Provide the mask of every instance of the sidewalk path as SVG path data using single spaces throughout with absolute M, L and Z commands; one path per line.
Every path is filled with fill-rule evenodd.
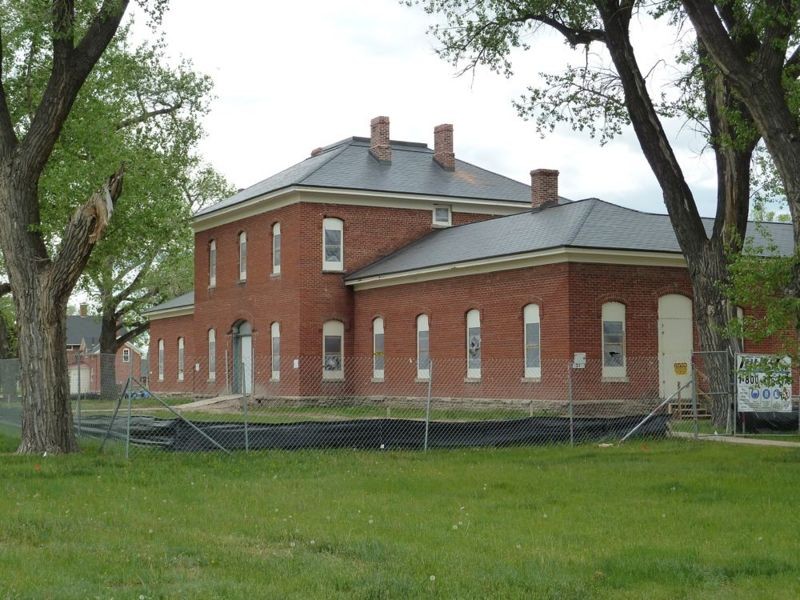
M 699 435 L 697 441 L 713 441 L 727 443 L 747 445 L 782 447 L 800 448 L 800 442 L 785 441 L 725 435 L 706 435 Z M 672 432 L 670 436 L 689 439 L 694 439 L 694 434 L 687 432 Z

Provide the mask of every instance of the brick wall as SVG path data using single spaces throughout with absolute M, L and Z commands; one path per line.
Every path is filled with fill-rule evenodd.
M 281 366 L 280 393 L 291 395 L 308 394 L 318 383 L 320 369 L 316 360 L 301 360 L 298 372 L 293 369 L 293 358 L 313 356 L 317 359 L 322 353 L 322 324 L 328 320 L 341 320 L 345 325 L 345 347 L 348 354 L 353 346 L 353 291 L 344 285 L 344 273 L 323 273 L 322 268 L 322 224 L 325 217 L 340 218 L 344 223 L 344 272 L 351 272 L 382 257 L 432 231 L 432 209 L 402 209 L 307 203 L 298 203 L 197 233 L 195 237 L 195 305 L 193 318 L 159 319 L 151 323 L 151 380 L 154 390 L 186 391 L 188 383 L 180 384 L 168 375 L 158 388 L 156 352 L 153 340 L 176 338 L 182 332 L 193 341 L 191 354 L 187 346 L 187 366 L 199 362 L 200 370 L 194 377 L 201 393 L 222 393 L 225 389 L 225 359 L 233 360 L 233 326 L 245 320 L 253 327 L 254 378 L 256 394 L 273 392 L 277 387 L 270 382 L 271 324 L 278 321 L 281 328 Z M 281 274 L 272 275 L 272 227 L 277 221 L 281 228 Z M 210 328 L 216 331 L 216 382 L 208 383 L 207 335 Z M 239 282 L 239 233 L 247 232 L 247 281 Z M 212 239 L 216 244 L 216 286 L 209 289 L 209 244 Z M 453 225 L 491 218 L 487 215 L 453 213 Z M 167 343 L 167 358 L 174 354 Z
M 195 373 L 193 365 L 194 339 L 193 335 L 194 329 L 191 315 L 156 320 L 151 323 L 149 354 L 150 374 L 149 379 L 150 389 L 156 392 L 185 393 L 190 393 L 200 374 Z M 184 337 L 184 350 L 185 364 L 183 381 L 178 380 L 178 337 Z M 160 339 L 164 339 L 164 381 L 159 381 L 158 360 L 158 343 Z

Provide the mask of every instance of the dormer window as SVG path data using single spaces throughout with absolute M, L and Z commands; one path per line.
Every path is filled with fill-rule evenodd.
M 448 227 L 452 225 L 452 220 L 451 207 L 444 205 L 438 205 L 433 207 L 433 225 L 436 227 Z

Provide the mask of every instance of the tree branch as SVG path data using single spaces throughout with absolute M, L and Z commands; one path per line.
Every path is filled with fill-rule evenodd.
M 141 335 L 144 331 L 148 330 L 150 325 L 149 321 L 144 321 L 134 325 L 131 329 L 129 329 L 123 334 L 117 338 L 116 343 L 119 345 L 116 347 L 120 347 L 132 339 Z
M 682 249 L 686 254 L 701 251 L 700 245 L 707 237 L 691 191 L 686 181 L 648 92 L 645 79 L 638 65 L 630 39 L 629 26 L 631 15 L 630 7 L 624 10 L 611 1 L 596 3 L 606 31 L 606 44 L 621 81 L 631 121 L 643 152 L 660 185 L 673 227 Z
M 128 286 L 125 287 L 120 293 L 115 296 L 112 296 L 112 302 L 114 306 L 117 306 L 126 300 L 135 290 L 141 281 L 147 274 L 152 266 L 152 261 L 148 261 L 142 266 L 137 274 Z
M 53 63 L 49 79 L 26 136 L 21 143 L 17 168 L 27 177 L 38 177 L 47 161 L 81 87 L 115 33 L 130 0 L 105 0 L 93 19 L 86 33 L 77 46 L 74 46 L 74 9 L 73 0 L 53 0 Z
M 539 14 L 530 14 L 522 13 L 525 19 L 533 20 L 549 26 L 557 31 L 573 46 L 590 44 L 595 41 L 605 43 L 606 41 L 606 32 L 600 29 L 588 29 L 572 28 L 566 25 L 562 22 L 547 15 Z
M 76 209 L 65 231 L 56 256 L 53 261 L 49 276 L 51 281 L 53 295 L 57 298 L 68 296 L 81 274 L 88 260 L 94 246 L 98 241 L 107 227 L 116 201 L 121 196 L 124 167 L 120 167 L 118 171 L 107 180 L 102 190 L 94 193 L 84 205 Z
M 714 3 L 707 0 L 683 0 L 683 4 L 699 36 L 706 45 L 708 51 L 724 75 L 736 81 L 738 85 L 746 86 L 751 78 L 751 69 L 746 60 L 739 52 L 716 12 Z
M 171 114 L 179 110 L 183 106 L 183 102 L 181 101 L 176 104 L 164 108 L 147 111 L 140 115 L 128 119 L 124 119 L 117 124 L 116 129 L 119 130 L 142 123 L 157 116 Z
M 3 51 L 2 32 L 0 32 L 0 154 L 6 155 L 12 151 L 16 146 L 18 142 L 11 118 L 4 86 L 3 83 Z

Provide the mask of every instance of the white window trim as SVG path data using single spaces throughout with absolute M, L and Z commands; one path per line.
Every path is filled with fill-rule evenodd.
M 165 373 L 165 356 L 164 351 L 165 347 L 163 339 L 158 339 L 158 380 L 163 382 Z
M 239 266 L 239 281 L 244 283 L 247 279 L 247 233 L 243 231 L 239 233 L 238 240 Z M 244 252 L 241 251 L 244 247 Z
M 601 357 L 602 369 L 602 377 L 605 379 L 623 379 L 627 377 L 627 363 L 626 306 L 618 302 L 607 302 L 602 305 L 601 314 L 601 339 L 602 353 Z M 604 325 L 606 321 L 611 322 L 622 322 L 622 366 L 605 366 L 605 338 Z
M 323 380 L 329 380 L 338 381 L 344 379 L 345 348 L 344 337 L 344 324 L 340 321 L 332 320 L 324 322 L 322 333 L 322 349 L 323 363 L 322 376 Z M 329 336 L 332 337 L 337 335 L 340 339 L 340 368 L 337 370 L 327 370 L 325 363 L 325 338 Z
M 214 329 L 210 329 L 208 332 L 208 382 L 216 382 L 216 334 Z
M 183 337 L 179 337 L 178 340 L 177 380 L 180 381 L 184 381 L 185 373 L 185 342 Z
M 431 355 L 430 350 L 431 343 L 430 336 L 429 318 L 426 314 L 422 314 L 417 317 L 416 324 L 417 368 L 417 379 L 422 380 L 426 380 L 430 379 L 430 360 Z M 420 333 L 424 331 L 428 331 L 428 355 L 429 363 L 428 368 L 421 368 L 420 365 L 420 343 L 419 345 Z
M 541 365 L 542 361 L 541 354 L 541 343 L 542 332 L 540 316 L 540 309 L 537 304 L 533 303 L 525 306 L 523 310 L 523 336 L 524 340 L 523 350 L 524 374 L 525 378 L 530 379 L 541 379 Z M 527 331 L 527 325 L 539 323 L 539 367 L 529 367 L 527 364 L 527 350 L 528 346 Z
M 382 317 L 376 317 L 373 321 L 373 379 L 378 380 L 383 380 L 385 372 L 385 342 L 384 323 Z M 376 347 L 376 339 L 377 335 L 384 335 L 384 347 L 382 352 L 382 356 L 384 363 L 384 368 L 380 369 L 376 368 L 376 359 L 378 355 Z
M 452 226 L 452 207 L 449 205 L 434 205 L 432 209 L 432 225 L 435 227 L 448 227 Z M 437 209 L 447 209 L 447 221 L 440 221 L 436 219 L 436 213 Z
M 344 270 L 344 232 L 343 230 L 344 224 L 342 220 L 337 218 L 323 218 L 322 241 L 322 249 L 323 271 L 340 272 Z M 340 255 L 341 261 L 326 261 L 326 254 L 325 232 L 329 230 L 337 230 L 341 233 L 340 238 Z
M 217 255 L 216 240 L 211 240 L 209 243 L 209 288 L 216 288 L 216 277 Z
M 467 379 L 476 380 L 481 378 L 481 367 L 474 368 L 470 368 L 470 342 L 469 330 L 472 328 L 478 328 L 480 337 L 480 330 L 481 326 L 480 311 L 476 309 L 473 309 L 468 312 L 466 316 L 466 342 L 465 346 L 467 365 Z M 478 351 L 479 353 L 478 358 L 480 363 L 481 355 L 479 346 Z
M 271 324 L 270 349 L 271 381 L 280 381 L 280 358 L 281 354 L 280 343 L 280 325 L 277 321 Z M 278 369 L 274 369 L 274 342 L 277 338 L 278 342 Z
M 282 257 L 281 248 L 281 244 L 282 240 L 280 223 L 274 223 L 272 229 L 272 273 L 277 275 L 281 273 L 281 261 Z M 276 256 L 278 257 L 277 264 L 276 263 Z M 275 252 L 277 247 L 277 253 Z
M 131 361 L 131 352 L 130 348 L 124 347 L 122 353 L 122 362 L 125 363 L 130 363 Z

